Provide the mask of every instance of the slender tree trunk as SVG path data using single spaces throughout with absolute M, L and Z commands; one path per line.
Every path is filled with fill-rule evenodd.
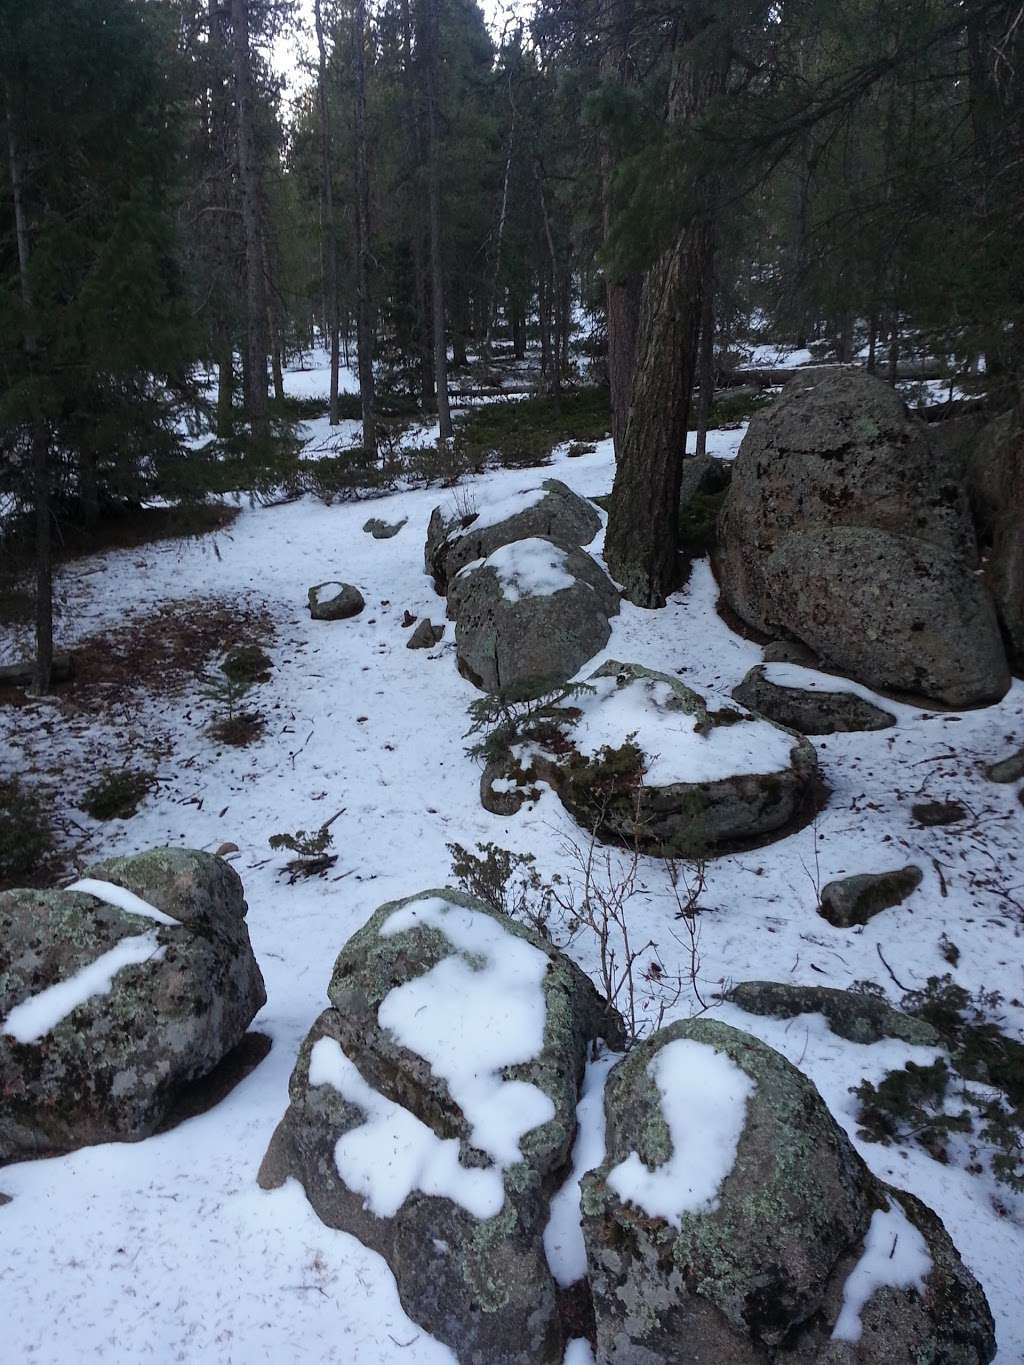
M 713 237 L 709 229 L 704 263 L 705 271 L 702 283 L 698 383 L 698 405 L 696 427 L 695 456 L 702 457 L 706 454 L 708 430 L 714 393 L 715 279 L 715 261 Z
M 248 369 L 247 414 L 252 436 L 264 437 L 268 434 L 267 405 L 267 361 L 268 357 L 266 291 L 263 259 L 258 166 L 254 142 L 252 81 L 249 30 L 249 0 L 231 0 L 233 55 L 237 115 L 239 180 L 241 189 L 245 255 Z
M 429 229 L 422 218 L 421 170 L 425 155 L 422 120 L 417 109 L 417 93 L 422 101 L 422 81 L 418 81 L 412 55 L 412 24 L 408 0 L 401 0 L 400 9 L 402 28 L 403 64 L 405 79 L 403 89 L 403 113 L 408 161 L 407 174 L 412 191 L 409 201 L 409 233 L 413 262 L 415 319 L 416 323 L 415 345 L 421 406 L 424 412 L 436 411 L 436 396 L 434 378 L 430 289 L 426 264 L 428 248 L 425 244 Z
M 231 437 L 233 430 L 233 403 L 235 383 L 233 346 L 230 332 L 226 329 L 219 329 L 216 338 L 218 378 L 216 426 L 216 435 L 221 438 Z
M 50 456 L 48 426 L 41 412 L 37 411 L 31 423 L 31 481 L 35 518 L 35 630 L 36 642 L 34 689 L 40 695 L 46 694 L 51 687 L 53 652 L 53 601 Z M 30 270 L 30 237 L 25 199 L 24 166 L 15 124 L 14 100 L 8 85 L 5 91 L 9 170 L 13 202 L 20 291 L 24 313 L 23 346 L 29 369 L 35 371 L 38 367 L 38 346 L 34 298 Z
M 438 98 L 439 27 L 438 0 L 422 0 L 424 13 L 423 65 L 427 119 L 428 154 L 427 158 L 434 370 L 440 441 L 450 440 L 452 429 L 447 388 L 447 350 L 442 243 Z
M 559 330 L 560 319 L 559 296 L 560 276 L 558 256 L 555 245 L 544 188 L 542 168 L 538 160 L 536 164 L 536 173 L 545 239 L 547 245 L 550 265 L 550 285 L 547 298 L 547 316 L 550 328 L 550 338 L 543 350 L 546 354 L 548 363 L 544 369 L 547 391 L 557 399 L 561 394 L 561 342 Z
M 329 426 L 337 426 L 339 421 L 339 379 L 340 357 L 338 308 L 338 250 L 333 198 L 333 181 L 330 159 L 330 114 L 327 84 L 327 57 L 320 0 L 314 0 L 314 18 L 318 50 L 318 76 L 317 87 L 319 118 L 320 182 L 322 250 L 325 316 L 327 324 L 330 361 Z
M 876 352 L 879 329 L 879 318 L 877 312 L 873 312 L 869 320 L 869 330 L 868 347 L 867 368 L 868 372 L 874 374 L 877 366 Z
M 514 359 L 519 360 L 525 359 L 526 351 L 526 323 L 525 310 L 519 294 L 513 294 L 510 299 L 511 323 L 513 354 Z
M 501 200 L 496 237 L 494 264 L 486 314 L 486 328 L 483 338 L 481 352 L 484 359 L 489 359 L 496 308 L 498 286 L 500 275 L 503 240 L 507 216 L 510 176 L 513 162 L 516 111 L 512 92 L 511 71 L 508 73 L 508 87 L 510 111 L 509 133 Z
M 373 362 L 373 343 L 374 323 L 369 281 L 369 186 L 366 118 L 365 46 L 366 16 L 365 0 L 356 0 L 353 13 L 353 32 L 355 87 L 355 121 L 356 241 L 357 275 L 357 346 L 362 422 L 362 442 L 364 450 L 375 459 L 377 453 L 377 440 Z

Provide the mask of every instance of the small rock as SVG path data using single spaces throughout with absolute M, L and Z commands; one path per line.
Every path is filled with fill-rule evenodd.
M 913 864 L 901 869 L 877 874 L 858 874 L 828 883 L 822 890 L 818 913 L 835 927 L 845 928 L 865 924 L 878 913 L 901 903 L 921 884 L 923 877 L 921 869 Z
M 29 686 L 35 681 L 35 663 L 31 660 L 0 667 L 0 686 Z M 69 653 L 59 652 L 53 655 L 51 674 L 51 682 L 55 684 L 68 681 L 74 677 L 75 671 L 73 658 Z
M 403 628 L 408 628 L 412 626 L 416 623 L 417 619 L 416 615 L 409 610 L 405 610 L 403 616 L 401 624 Z
M 753 667 L 732 692 L 732 696 L 750 709 L 781 725 L 807 735 L 825 735 L 843 732 L 880 730 L 895 725 L 895 717 L 854 692 L 842 690 L 842 680 L 838 678 L 830 688 L 828 676 L 792 666 L 781 674 L 785 681 L 777 681 L 763 664 Z
M 999 761 L 988 766 L 985 771 L 986 778 L 997 783 L 1012 783 L 1024 778 L 1024 747 L 1015 753 Z
M 329 621 L 347 619 L 358 615 L 365 608 L 365 600 L 359 589 L 352 585 L 335 581 L 329 581 L 311 587 L 308 592 L 309 611 L 312 619 Z
M 404 526 L 409 519 L 405 518 L 397 523 L 390 523 L 378 518 L 371 518 L 363 526 L 363 531 L 370 534 L 375 539 L 389 539 L 395 536 Z
M 893 1038 L 917 1046 L 939 1046 L 941 1041 L 935 1029 L 925 1021 L 898 1011 L 879 997 L 854 991 L 815 986 L 802 986 L 766 981 L 748 981 L 734 986 L 723 998 L 752 1014 L 784 1019 L 807 1013 L 819 1013 L 824 1016 L 832 1032 L 846 1040 L 860 1044 L 873 1044 L 885 1038 Z
M 968 813 L 965 807 L 956 800 L 919 803 L 912 806 L 912 818 L 920 825 L 930 827 L 951 825 L 965 819 Z
M 410 649 L 430 649 L 444 636 L 445 625 L 435 625 L 427 618 L 422 618 L 407 642 L 406 647 Z
M 223 842 L 215 851 L 215 856 L 224 858 L 231 854 L 235 854 L 239 852 L 239 846 L 233 842 Z

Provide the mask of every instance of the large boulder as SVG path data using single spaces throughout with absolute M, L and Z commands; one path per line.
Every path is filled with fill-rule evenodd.
M 82 880 L 66 891 L 15 890 L 0 895 L 0 1150 L 0 1161 L 72 1149 L 97 1142 L 135 1140 L 154 1132 L 186 1085 L 207 1075 L 240 1041 L 267 997 L 245 925 L 246 906 L 240 879 L 230 865 L 210 853 L 161 847 L 132 857 L 114 859 L 91 868 Z
M 784 832 L 812 813 L 821 788 L 814 748 L 804 737 L 757 716 L 725 697 L 698 693 L 674 677 L 633 664 L 609 660 L 560 703 L 524 720 L 514 734 L 505 736 L 506 756 L 490 765 L 486 776 L 490 789 L 512 796 L 541 780 L 552 785 L 576 821 L 599 838 L 641 847 L 646 852 L 666 857 L 716 854 Z
M 811 647 L 828 667 L 853 674 L 870 686 L 920 692 L 955 706 L 994 700 L 1006 691 L 1009 674 L 989 594 L 973 575 L 978 555 L 969 508 L 955 459 L 935 444 L 926 425 L 910 416 L 898 395 L 887 385 L 862 371 L 843 370 L 794 379 L 778 402 L 753 416 L 738 455 L 720 521 L 718 568 L 724 602 L 748 624 L 767 635 L 791 635 Z
M 560 1319 L 556 1285 L 545 1258 L 543 1238 L 551 1197 L 568 1174 L 575 1131 L 575 1111 L 588 1048 L 597 1036 L 621 1042 L 621 1024 L 576 965 L 531 931 L 458 892 L 441 889 L 382 906 L 341 951 L 328 990 L 332 1006 L 320 1016 L 303 1046 L 290 1083 L 290 1104 L 264 1160 L 259 1181 L 270 1188 L 295 1175 L 323 1222 L 351 1233 L 388 1260 L 406 1313 L 454 1351 L 462 1365 L 557 1365 L 567 1337 Z
M 1000 416 L 984 427 L 971 448 L 967 466 L 967 485 L 979 539 L 984 555 L 985 578 L 994 598 L 1014 671 L 1024 673 L 1024 435 L 1021 413 L 1012 411 Z
M 982 1290 L 962 1263 L 940 1221 L 917 1200 L 888 1188 L 871 1175 L 807 1078 L 775 1051 L 740 1031 L 707 1019 L 672 1024 L 636 1048 L 611 1073 L 605 1094 L 606 1150 L 602 1164 L 582 1181 L 583 1224 L 601 1365 L 959 1365 L 985 1365 L 996 1352 L 992 1318 Z
M 565 550 L 545 538 L 529 538 L 502 545 L 483 560 L 466 565 L 449 583 L 448 614 L 455 617 L 457 654 L 460 670 L 480 689 L 513 697 L 533 696 L 564 683 L 607 644 L 610 634 L 609 617 L 619 610 L 619 596 L 610 579 L 590 556 L 580 549 Z
M 803 667 L 790 664 L 764 664 L 753 667 L 732 691 L 732 696 L 746 707 L 786 727 L 807 735 L 826 735 L 841 732 L 878 730 L 894 726 L 895 718 L 876 704 L 855 684 Z
M 955 707 L 998 701 L 1008 689 L 1010 678 L 993 602 L 981 579 L 943 549 L 922 540 L 868 529 L 842 527 L 794 532 L 784 537 L 762 566 L 778 622 L 812 648 L 825 666 L 856 676 L 871 687 L 919 694 Z
M 456 574 L 469 563 L 486 558 L 500 547 L 528 538 L 543 537 L 566 550 L 582 547 L 589 543 L 600 528 L 601 518 L 595 507 L 558 480 L 549 479 L 536 486 L 488 503 L 478 510 L 462 516 L 435 508 L 430 520 L 425 553 L 425 569 L 432 576 L 437 591 L 444 594 Z

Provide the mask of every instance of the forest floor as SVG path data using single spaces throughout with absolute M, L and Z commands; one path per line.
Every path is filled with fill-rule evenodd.
M 99 676 L 88 706 L 68 695 L 0 709 L 0 746 L 18 770 L 43 779 L 73 816 L 77 863 L 165 844 L 214 849 L 230 841 L 248 899 L 250 932 L 269 998 L 253 1027 L 273 1040 L 269 1055 L 214 1108 L 138 1145 L 105 1145 L 0 1170 L 0 1284 L 5 1362 L 59 1365 L 81 1360 L 297 1365 L 439 1365 L 455 1357 L 404 1316 L 386 1263 L 349 1236 L 321 1225 L 296 1182 L 269 1194 L 256 1187 L 256 1170 L 287 1103 L 287 1082 L 301 1041 L 323 1006 L 334 960 L 345 941 L 382 902 L 452 882 L 448 844 L 490 843 L 533 855 L 542 878 L 573 873 L 566 846 L 581 834 L 550 791 L 508 820 L 487 814 L 478 801 L 479 764 L 466 754 L 467 708 L 480 694 L 456 671 L 452 624 L 435 650 L 408 651 L 402 613 L 445 619 L 422 564 L 429 512 L 453 493 L 428 487 L 360 503 L 243 506 L 232 526 L 200 538 L 141 545 L 62 565 L 60 644 L 133 637 L 107 694 Z M 981 770 L 1022 742 L 1024 683 L 1017 681 L 1000 705 L 956 714 L 899 704 L 896 728 L 814 740 L 831 795 L 815 823 L 767 847 L 709 861 L 698 917 L 695 977 L 664 864 L 643 858 L 630 915 L 668 973 L 685 979 L 670 1019 L 700 1010 L 694 987 L 716 1016 L 764 1039 L 807 1072 L 874 1172 L 932 1205 L 987 1292 L 996 1319 L 1001 1365 L 1024 1360 L 1020 1268 L 1024 1261 L 1024 1201 L 968 1167 L 966 1152 L 941 1165 L 915 1143 L 884 1146 L 860 1140 L 852 1087 L 910 1061 L 931 1063 L 938 1051 L 887 1041 L 865 1047 L 840 1040 L 817 1014 L 782 1021 L 752 1016 L 716 999 L 728 984 L 756 978 L 841 988 L 871 980 L 893 999 L 948 972 L 1017 1038 L 1023 1029 L 1021 811 L 1014 788 L 987 782 Z M 761 657 L 760 647 L 734 633 L 718 615 L 711 567 L 698 560 L 686 587 L 655 613 L 623 604 L 607 648 L 584 672 L 613 657 L 676 673 L 692 686 L 728 692 Z M 213 742 L 206 729 L 219 713 L 199 677 L 215 646 L 260 640 L 274 661 L 271 677 L 247 700 L 266 720 L 261 737 L 242 749 Z M 911 899 L 858 929 L 835 930 L 815 913 L 821 886 L 837 876 L 899 867 L 916 862 L 926 877 Z M 560 450 L 544 471 L 493 470 L 464 485 L 479 504 L 556 476 L 587 497 L 610 491 L 614 461 L 609 440 L 577 459 Z M 99 824 L 75 806 L 101 768 L 152 765 L 157 781 L 133 819 Z M 332 829 L 337 863 L 322 877 L 289 883 L 267 841 L 274 833 L 315 829 L 340 810 Z M 333 577 L 357 584 L 368 603 L 360 617 L 333 624 L 308 619 L 306 588 Z M 187 668 L 160 654 L 160 620 L 193 621 L 198 638 Z M 924 801 L 960 802 L 964 813 L 952 826 L 922 827 L 911 808 Z M 368 515 L 407 523 L 394 539 L 376 541 L 360 530 Z M 577 937 L 570 950 L 588 971 L 598 966 L 591 942 Z M 714 433 L 715 453 L 734 454 L 743 430 Z

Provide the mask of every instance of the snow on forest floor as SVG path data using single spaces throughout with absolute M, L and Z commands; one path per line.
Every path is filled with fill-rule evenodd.
M 212 538 L 160 543 L 72 563 L 61 570 L 62 642 L 69 644 L 168 603 L 216 596 L 265 607 L 276 624 L 273 677 L 256 696 L 269 725 L 263 739 L 243 750 L 220 747 L 203 733 L 212 711 L 196 684 L 70 727 L 50 700 L 0 711 L 0 738 L 16 769 L 58 771 L 71 803 L 99 765 L 119 766 L 160 739 L 159 786 L 129 823 L 80 822 L 94 836 L 88 859 L 166 844 L 216 849 L 224 840 L 238 844 L 254 949 L 267 981 L 268 1003 L 253 1025 L 274 1040 L 269 1056 L 211 1111 L 136 1145 L 110 1144 L 0 1170 L 0 1188 L 14 1200 L 0 1209 L 0 1309 L 4 1362 L 26 1365 L 88 1360 L 222 1363 L 427 1365 L 454 1357 L 404 1316 L 386 1264 L 350 1237 L 320 1224 L 295 1181 L 273 1194 L 257 1189 L 256 1171 L 287 1101 L 287 1080 L 302 1038 L 326 1002 L 326 986 L 339 948 L 382 902 L 450 882 L 448 842 L 496 844 L 535 855 L 542 876 L 569 871 L 562 840 L 580 834 L 551 792 L 508 820 L 484 812 L 478 798 L 479 765 L 466 754 L 467 706 L 480 694 L 456 672 L 452 632 L 432 651 L 408 651 L 402 613 L 445 617 L 422 567 L 429 511 L 452 494 L 430 488 L 329 508 L 309 499 L 273 508 L 244 508 L 229 530 Z M 1019 1033 L 1023 1023 L 1020 923 L 1002 892 L 1019 879 L 1021 811 L 1014 788 L 985 782 L 979 768 L 1007 753 L 1024 731 L 1024 684 L 1018 681 L 1001 704 L 979 711 L 943 714 L 905 705 L 894 729 L 814 740 L 832 796 L 814 824 L 772 845 L 711 862 L 701 916 L 699 986 L 708 1001 L 726 983 L 765 978 L 838 988 L 869 978 L 899 999 L 878 953 L 908 988 L 949 970 L 939 945 L 944 934 L 961 950 L 955 978 L 969 990 L 1001 991 L 1003 1028 Z M 1004 1365 L 1024 1360 L 1019 1268 L 1024 1264 L 1024 1217 L 1010 1202 L 998 1211 L 989 1179 L 932 1160 L 919 1148 L 880 1147 L 853 1139 L 874 1172 L 933 1205 L 990 1297 Z M 679 674 L 690 685 L 728 691 L 761 656 L 761 648 L 730 631 L 715 611 L 715 584 L 707 562 L 699 562 L 687 587 L 656 613 L 623 604 L 607 649 L 584 672 L 613 657 Z M 862 1047 L 834 1037 L 819 1015 L 777 1022 L 713 1004 L 712 1014 L 767 1040 L 810 1075 L 851 1137 L 857 1129 L 850 1086 L 936 1052 L 891 1041 Z M 835 876 L 898 867 L 919 863 L 926 879 L 908 902 L 856 930 L 834 930 L 815 914 L 819 887 Z M 587 496 L 608 493 L 614 472 L 610 441 L 589 455 L 536 471 L 493 471 L 472 482 L 480 503 L 558 476 Z M 688 969 L 664 866 L 645 858 L 631 912 L 669 972 Z M 266 842 L 273 833 L 315 828 L 341 809 L 332 829 L 338 862 L 325 879 L 288 884 Z M 307 586 L 332 577 L 357 584 L 367 599 L 364 614 L 343 623 L 311 622 L 306 611 Z M 920 800 L 960 800 L 971 816 L 952 828 L 918 828 L 909 809 Z M 409 521 L 394 539 L 378 541 L 360 531 L 368 514 Z M 586 969 L 597 966 L 588 942 L 577 938 L 572 950 Z M 670 1018 L 698 1008 L 688 990 Z

